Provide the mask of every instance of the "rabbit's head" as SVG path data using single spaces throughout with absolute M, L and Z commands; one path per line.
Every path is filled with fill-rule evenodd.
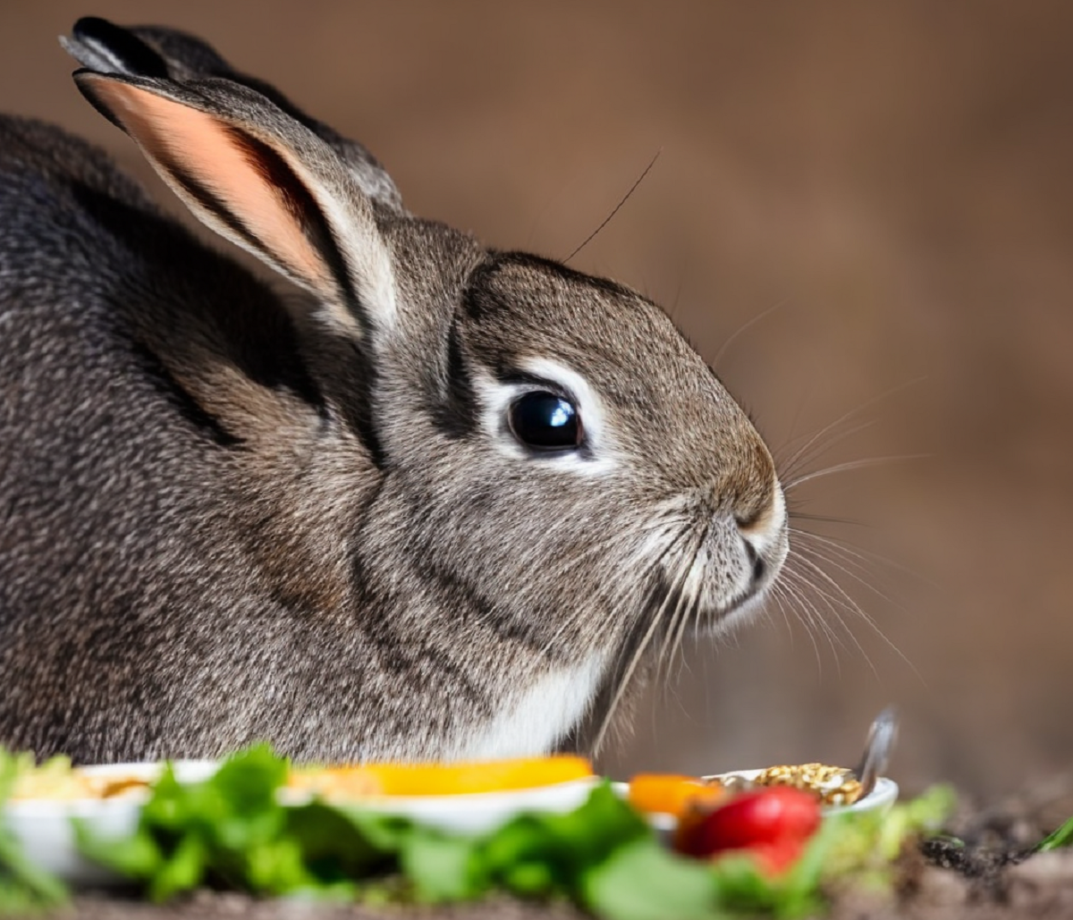
M 576 673 L 574 719 L 602 688 L 627 682 L 638 661 L 673 646 L 686 632 L 713 631 L 753 605 L 775 578 L 788 550 L 785 502 L 770 454 L 747 417 L 659 307 L 630 289 L 528 254 L 490 250 L 465 234 L 407 213 L 392 182 L 366 150 L 291 110 L 283 98 L 238 77 L 98 66 L 75 75 L 81 90 L 100 111 L 134 138 L 156 170 L 202 221 L 312 294 L 305 330 L 311 373 L 332 396 L 330 410 L 361 449 L 356 458 L 368 496 L 339 537 L 351 553 L 355 616 L 373 599 L 395 606 L 395 620 L 438 635 L 468 669 L 499 673 L 504 687 L 556 669 Z M 508 638 L 519 651 L 483 661 L 482 629 Z

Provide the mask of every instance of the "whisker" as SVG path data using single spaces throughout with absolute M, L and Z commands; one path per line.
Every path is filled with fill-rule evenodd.
M 784 583 L 789 595 L 799 612 L 799 620 L 806 628 L 806 633 L 809 637 L 815 653 L 819 672 L 822 673 L 822 656 L 819 649 L 818 638 L 822 636 L 833 655 L 836 668 L 841 668 L 837 650 L 841 645 L 841 641 L 833 631 L 816 606 L 808 597 L 802 586 L 808 584 L 799 574 L 791 570 L 786 570 Z M 801 582 L 795 585 L 795 580 Z
M 877 566 L 891 569 L 911 577 L 916 581 L 937 589 L 939 585 L 909 567 L 902 565 L 883 555 L 848 542 L 833 535 L 823 534 L 797 528 L 790 528 L 790 531 L 800 537 L 815 540 L 846 556 L 855 557 L 862 569 L 867 570 L 866 563 L 871 563 Z
M 671 661 L 667 661 L 669 666 L 674 657 L 677 645 L 680 641 L 680 630 L 679 619 L 683 627 L 689 608 L 689 594 L 685 591 L 695 572 L 701 551 L 708 536 L 711 527 L 709 523 L 696 541 L 692 552 L 686 554 L 689 563 L 684 572 L 678 602 L 667 629 L 657 657 L 656 681 L 663 686 L 663 665 L 669 647 Z M 666 685 L 671 683 L 667 680 Z
M 806 451 L 815 443 L 840 425 L 858 416 L 863 412 L 880 402 L 891 397 L 904 390 L 921 382 L 926 378 L 922 376 L 905 382 L 887 390 L 857 407 L 825 426 L 809 438 L 795 454 L 786 461 L 787 465 L 793 465 L 801 454 Z
M 850 650 L 842 637 L 843 632 L 847 633 L 850 639 L 856 642 L 856 637 L 847 629 L 837 608 L 841 606 L 847 610 L 847 605 L 840 598 L 833 596 L 809 577 L 807 571 L 795 568 L 794 573 L 799 580 L 799 595 L 803 598 L 813 598 L 813 609 L 823 630 L 828 636 L 832 644 L 832 651 L 835 651 L 835 646 L 846 651 Z M 822 603 L 827 611 L 834 616 L 842 631 L 836 630 L 820 609 Z M 802 561 L 799 556 L 796 562 Z
M 675 682 L 680 681 L 682 677 L 682 671 L 687 668 L 684 644 L 687 627 L 692 622 L 699 609 L 701 582 L 697 579 L 692 579 L 694 586 L 692 593 L 687 590 L 690 580 L 688 576 L 683 586 L 687 602 L 677 630 L 672 648 L 672 665 L 675 658 L 679 664 L 678 671 L 674 677 Z M 700 547 L 695 553 L 690 575 L 696 570 L 696 566 L 699 559 Z M 703 537 L 700 544 L 701 548 L 704 541 Z
M 669 517 L 652 520 L 647 516 L 639 517 L 635 520 L 625 520 L 625 533 L 611 537 L 601 543 L 589 546 L 579 553 L 572 553 L 557 560 L 558 567 L 552 571 L 561 572 L 577 567 L 579 563 L 585 562 L 597 555 L 611 556 L 616 548 L 637 544 L 639 537 L 646 536 L 661 529 L 670 529 L 681 523 L 685 523 L 684 519 Z M 542 583 L 531 583 L 527 586 L 535 590 L 541 590 Z M 550 538 L 554 538 L 554 529 L 546 533 Z
M 852 526 L 870 528 L 874 525 L 855 519 L 834 516 L 820 515 L 793 510 L 788 513 L 791 520 L 801 520 L 822 523 L 831 523 Z M 790 529 L 791 531 L 798 534 L 806 534 L 813 535 L 812 531 Z
M 810 546 L 808 540 L 798 542 L 797 549 L 799 554 L 816 558 L 833 566 L 897 609 L 905 612 L 905 607 L 878 588 L 873 580 L 866 579 L 861 573 L 866 575 L 871 574 L 870 570 L 859 562 L 852 560 L 843 562 L 831 555 L 824 554 L 839 549 L 823 546 Z
M 673 639 L 678 621 L 684 612 L 686 604 L 686 596 L 682 590 L 686 579 L 682 578 L 682 585 L 677 589 L 678 597 L 666 628 L 656 656 L 656 670 L 655 679 L 658 687 L 669 686 L 670 682 L 665 679 L 664 666 L 669 657 L 673 657 Z M 668 649 L 672 651 L 668 657 Z M 688 568 L 685 575 L 688 576 Z
M 822 578 L 826 583 L 830 584 L 847 603 L 848 611 L 857 614 L 873 631 L 913 672 L 919 678 L 923 678 L 911 661 L 893 641 L 889 639 L 870 615 L 866 613 L 854 599 L 827 573 L 815 563 L 799 555 L 797 560 L 804 564 Z M 860 644 L 854 636 L 855 644 L 860 648 Z M 871 588 L 867 583 L 858 578 L 862 583 Z M 812 585 L 816 590 L 820 590 L 817 585 Z M 889 600 L 885 596 L 880 595 L 885 600 Z M 865 658 L 871 662 L 866 653 Z
M 814 562 L 805 556 L 799 555 L 796 560 L 798 564 L 805 566 L 807 570 L 820 577 L 835 593 L 833 595 L 823 589 L 816 583 L 811 581 L 804 572 L 798 573 L 809 581 L 813 590 L 820 592 L 833 600 L 837 600 L 844 609 L 857 615 L 876 629 L 875 623 L 854 598 L 826 572 Z
M 787 582 L 780 580 L 772 584 L 771 595 L 778 608 L 792 645 L 794 637 L 794 632 L 791 619 L 786 606 L 796 604 L 796 598 Z M 816 639 L 810 624 L 797 615 L 792 622 L 800 622 L 805 628 L 805 632 L 812 646 L 816 659 L 818 671 L 822 674 L 822 661 Z
M 787 596 L 790 602 L 798 605 L 798 609 L 803 609 L 805 616 L 797 616 L 797 622 L 805 626 L 805 633 L 812 646 L 812 653 L 815 657 L 815 666 L 818 674 L 823 675 L 823 656 L 820 651 L 820 643 L 816 632 L 824 632 L 824 637 L 827 641 L 827 646 L 834 651 L 835 644 L 826 632 L 826 626 L 821 619 L 824 629 L 820 628 L 815 622 L 813 612 L 809 611 L 804 602 L 800 597 L 800 590 L 794 587 L 792 581 L 788 579 L 782 583 L 787 591 Z M 838 666 L 838 655 L 835 654 L 835 665 Z
M 713 370 L 717 369 L 721 359 L 734 343 L 738 339 L 751 328 L 773 313 L 784 307 L 788 301 L 784 300 L 773 305 L 751 319 L 747 321 L 725 340 L 712 360 L 710 365 Z
M 682 628 L 678 638 L 678 647 L 677 651 L 679 664 L 675 680 L 679 682 L 682 680 L 682 672 L 690 675 L 689 664 L 689 659 L 686 653 L 686 637 L 691 635 L 695 638 L 701 631 L 701 585 L 698 585 L 690 602 L 688 611 L 682 622 Z
M 654 166 L 662 152 L 662 148 L 660 148 L 628 191 L 611 212 L 593 232 L 562 261 L 564 265 L 568 263 L 600 233 L 604 228 L 615 216 L 633 194 Z
M 841 672 L 841 661 L 838 656 L 835 646 L 849 652 L 849 648 L 842 637 L 843 633 L 851 641 L 858 651 L 874 670 L 874 666 L 859 641 L 843 620 L 839 607 L 848 610 L 850 609 L 842 599 L 826 591 L 810 579 L 801 570 L 793 573 L 799 580 L 803 590 L 799 595 L 803 600 L 810 595 L 825 603 L 828 614 L 834 617 L 841 629 L 835 632 L 828 620 L 813 603 L 812 608 L 829 639 L 839 673 Z
M 803 475 L 783 485 L 785 492 L 793 489 L 809 481 L 843 472 L 872 467 L 888 463 L 929 458 L 929 454 L 905 454 L 865 458 L 838 464 L 824 469 Z
M 779 581 L 772 587 L 778 587 L 783 591 L 787 602 L 791 605 L 791 610 L 794 615 L 794 621 L 804 625 L 818 655 L 818 648 L 816 644 L 817 632 L 821 631 L 820 624 L 816 623 L 813 616 L 814 610 L 810 610 L 807 600 L 802 598 L 800 589 L 795 583 L 795 572 L 787 564 Z
M 676 287 L 674 295 L 667 312 L 672 321 L 677 322 L 679 305 L 683 292 L 685 289 L 688 275 L 691 268 L 690 261 L 690 251 L 685 248 L 681 259 L 678 263 L 678 275 Z
M 647 526 L 643 526 L 631 531 L 628 538 L 624 537 L 610 543 L 587 548 L 585 551 L 559 563 L 552 573 L 556 578 L 562 578 L 577 569 L 588 565 L 593 557 L 602 554 L 612 555 L 615 548 L 637 542 L 637 538 L 665 529 L 671 529 L 681 522 L 674 519 L 665 519 L 654 522 L 647 522 Z M 574 625 L 569 619 L 561 625 L 534 658 L 532 669 L 539 669 L 542 665 L 542 661 L 549 651 L 556 646 L 565 631 Z M 517 596 L 522 600 L 530 594 L 540 592 L 539 585 L 529 583 L 518 589 Z
M 797 561 L 805 565 L 833 587 L 838 594 L 838 598 L 807 578 L 813 591 L 827 599 L 831 611 L 838 620 L 843 630 L 852 640 L 878 679 L 878 670 L 859 642 L 851 629 L 846 625 L 838 611 L 838 606 L 862 619 L 872 630 L 910 669 L 923 683 L 923 678 L 911 661 L 892 640 L 887 637 L 875 622 L 846 591 L 815 563 L 798 556 Z
M 872 427 L 876 424 L 876 420 L 870 420 L 854 425 L 843 431 L 833 434 L 829 438 L 820 441 L 810 449 L 796 452 L 788 461 L 778 463 L 778 468 L 782 471 L 781 475 L 783 479 L 790 479 L 803 467 L 818 460 L 840 443 L 859 433 Z
M 597 752 L 601 749 L 603 742 L 616 710 L 621 702 L 625 690 L 660 623 L 671 599 L 677 592 L 676 586 L 679 576 L 679 570 L 676 570 L 671 581 L 672 589 L 667 592 L 666 598 L 649 625 L 624 672 L 617 682 L 615 690 L 593 743 L 593 751 Z M 688 534 L 683 532 L 673 541 L 650 568 L 652 573 L 666 556 L 670 553 L 677 543 L 686 539 Z
M 657 686 L 664 700 L 677 702 L 683 713 L 687 712 L 676 689 L 682 677 L 682 669 L 687 666 L 685 658 L 682 637 L 687 624 L 690 620 L 695 603 L 689 592 L 684 590 L 686 586 L 684 581 L 681 599 L 681 612 L 677 619 L 678 625 L 670 624 L 667 631 L 673 638 L 665 665 L 661 662 L 657 674 L 666 673 L 666 678 L 657 677 Z M 679 671 L 671 673 L 677 661 Z

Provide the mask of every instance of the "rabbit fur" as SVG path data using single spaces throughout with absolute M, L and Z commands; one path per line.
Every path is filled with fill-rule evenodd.
M 74 78 L 89 102 L 131 136 L 160 175 L 203 222 L 304 289 L 287 296 L 165 215 L 97 149 L 51 125 L 10 117 L 0 119 L 0 743 L 86 762 L 216 756 L 262 738 L 296 760 L 450 759 L 537 754 L 564 747 L 590 748 L 623 695 L 687 631 L 713 632 L 755 607 L 788 552 L 785 504 L 770 454 L 743 411 L 657 306 L 631 290 L 533 255 L 489 249 L 468 234 L 409 214 L 393 181 L 365 148 L 307 116 L 268 84 L 235 71 L 200 39 L 163 28 L 125 28 L 87 18 L 62 43 L 84 65 Z M 577 443 L 547 451 L 517 435 L 522 403 L 575 412 Z

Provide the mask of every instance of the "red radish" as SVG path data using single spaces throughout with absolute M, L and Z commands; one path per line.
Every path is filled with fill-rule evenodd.
M 772 844 L 761 844 L 740 850 L 729 850 L 715 856 L 745 853 L 753 857 L 765 873 L 769 875 L 778 875 L 787 870 L 802 856 L 806 843 L 802 841 L 785 841 Z
M 701 857 L 709 857 L 733 850 L 743 850 L 754 853 L 765 868 L 773 872 L 782 871 L 797 859 L 806 842 L 820 826 L 820 805 L 815 795 L 789 787 L 769 787 L 739 795 L 709 811 L 698 811 L 683 817 L 675 840 L 676 849 L 686 854 Z

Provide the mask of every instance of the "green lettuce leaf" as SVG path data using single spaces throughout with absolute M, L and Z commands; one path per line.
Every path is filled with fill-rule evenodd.
M 672 916 L 687 920 L 761 914 L 787 919 L 822 911 L 826 886 L 854 879 L 886 879 L 891 860 L 909 839 L 936 830 L 951 808 L 951 793 L 943 788 L 882 814 L 849 815 L 826 821 L 801 858 L 788 872 L 774 878 L 764 875 L 746 854 L 707 862 L 681 857 L 668 850 L 645 821 L 604 782 L 596 786 L 585 803 L 566 814 L 521 814 L 488 834 L 453 835 L 401 818 L 315 800 L 302 806 L 281 806 L 277 795 L 287 776 L 287 762 L 262 745 L 228 758 L 216 775 L 200 783 L 181 785 L 169 769 L 155 786 L 134 835 L 122 840 L 100 840 L 82 826 L 77 835 L 84 853 L 141 883 L 150 897 L 158 901 L 211 882 L 257 894 L 360 898 L 370 903 L 404 900 L 431 903 L 467 901 L 496 890 L 524 898 L 565 899 L 606 920 L 654 920 Z

